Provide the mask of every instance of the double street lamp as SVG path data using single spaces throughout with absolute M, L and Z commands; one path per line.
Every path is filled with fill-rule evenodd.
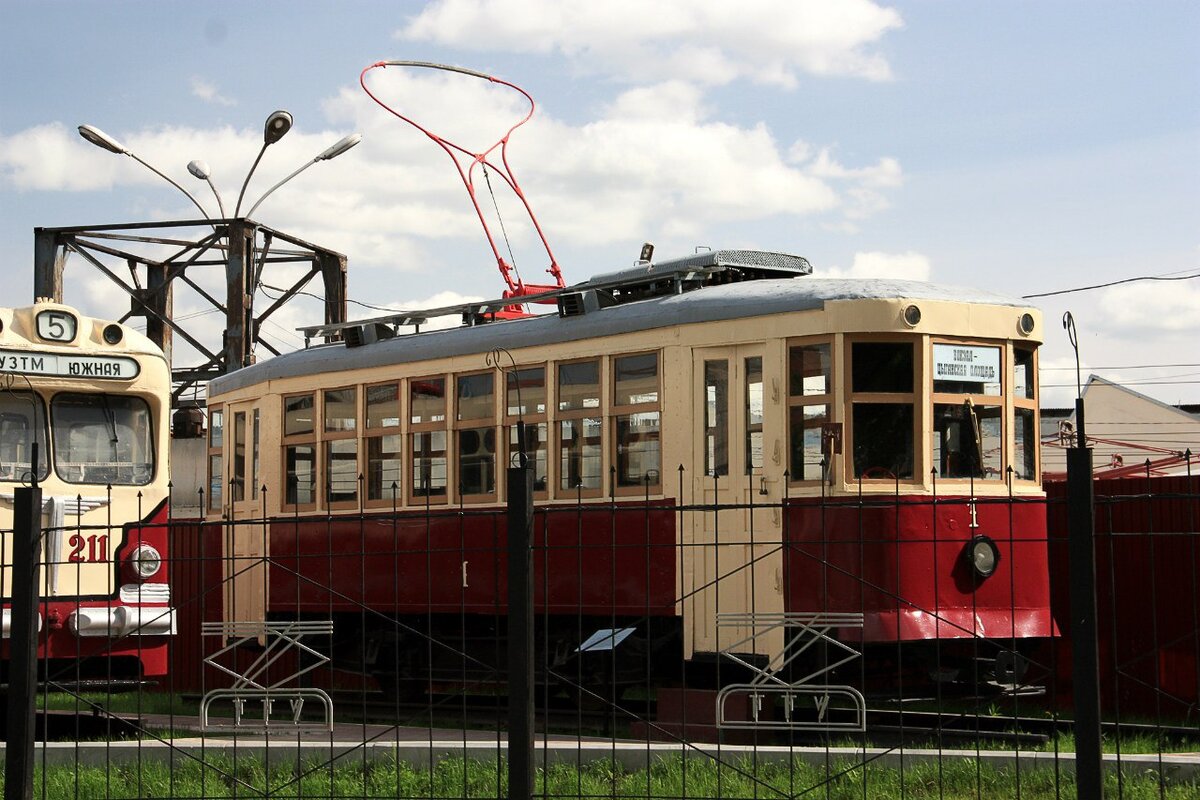
M 176 182 L 115 139 L 94 126 L 85 124 L 78 127 L 79 135 L 93 145 L 117 154 L 129 156 L 165 180 L 185 195 L 198 208 L 205 219 L 212 220 L 204 208 L 193 195 Z M 291 130 L 293 122 L 292 115 L 283 109 L 272 113 L 265 122 L 263 144 L 242 185 L 233 216 L 238 217 L 247 186 L 267 148 L 281 139 Z M 247 213 L 248 218 L 267 197 L 280 187 L 317 162 L 331 160 L 357 145 L 362 139 L 361 134 L 355 133 L 342 138 L 273 186 L 257 200 Z M 226 217 L 222 199 L 211 179 L 211 173 L 206 162 L 194 159 L 187 166 L 188 171 L 196 178 L 207 182 L 217 201 L 221 218 Z

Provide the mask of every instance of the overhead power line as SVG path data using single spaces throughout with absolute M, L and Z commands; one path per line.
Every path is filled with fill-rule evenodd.
M 1048 292 L 1024 295 L 1021 299 L 1030 299 L 1055 296 L 1104 288 L 1130 283 L 1144 281 L 1179 281 L 1200 278 L 1200 272 L 1186 275 L 1176 275 L 1168 274 L 1156 276 L 1142 276 L 1118 280 L 1106 283 Z

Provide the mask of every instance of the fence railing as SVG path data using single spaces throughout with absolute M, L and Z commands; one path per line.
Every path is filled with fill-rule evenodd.
M 949 493 L 767 498 L 767 502 L 694 503 L 691 491 L 650 497 L 588 498 L 530 507 L 528 540 L 511 549 L 519 508 L 462 506 L 241 515 L 235 520 L 170 519 L 166 573 L 164 590 L 123 591 L 119 564 L 104 596 L 43 595 L 37 602 L 36 714 L 13 700 L 23 693 L 18 659 L 19 573 L 6 568 L 5 681 L 9 691 L 8 756 L 27 743 L 35 796 L 514 796 L 513 771 L 527 764 L 527 795 L 796 796 L 857 788 L 858 796 L 918 796 L 932 782 L 955 796 L 1056 796 L 1075 792 L 1073 635 L 1065 491 L 1051 484 L 1046 498 Z M 1110 794 L 1196 785 L 1200 730 L 1200 484 L 1186 476 L 1095 483 L 1096 624 L 1104 769 Z M 47 636 L 71 629 L 61 605 L 129 610 L 130 627 L 78 641 L 75 653 L 50 652 Z M 42 570 L 57 567 L 62 589 L 76 567 L 37 550 Z M 21 537 L 4 531 L 6 561 Z M 171 633 L 149 623 L 169 613 Z M 529 600 L 509 592 L 522 578 Z M 139 537 L 137 524 L 110 535 Z

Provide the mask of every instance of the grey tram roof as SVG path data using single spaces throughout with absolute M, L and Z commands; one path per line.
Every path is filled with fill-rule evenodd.
M 1022 307 L 1029 305 L 1019 298 L 963 287 L 904 280 L 806 277 L 811 269 L 801 257 L 752 251 L 717 251 L 693 257 L 702 271 L 714 256 L 730 253 L 757 255 L 756 266 L 767 267 L 766 261 L 778 259 L 779 269 L 766 268 L 768 273 L 790 275 L 716 285 L 615 305 L 566 318 L 553 314 L 403 335 L 352 348 L 341 342 L 318 345 L 279 356 L 213 379 L 209 388 L 210 396 L 277 379 L 338 372 L 488 352 L 496 348 L 511 350 L 695 323 L 755 317 L 822 308 L 826 302 L 842 300 L 899 299 L 944 301 Z M 418 321 L 467 309 L 490 310 L 512 302 L 491 301 L 420 312 L 409 312 L 334 326 L 338 329 L 375 321 Z M 630 270 L 605 274 L 548 295 L 613 286 L 655 271 L 653 265 L 643 265 Z M 308 335 L 319 330 L 319 326 L 302 329 Z M 672 266 L 688 259 L 676 259 Z

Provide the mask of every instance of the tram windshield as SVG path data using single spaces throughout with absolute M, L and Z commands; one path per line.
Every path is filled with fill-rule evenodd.
M 25 482 L 31 479 L 32 445 L 36 442 L 38 449 L 38 479 L 43 480 L 48 476 L 49 453 L 46 446 L 46 415 L 43 401 L 38 395 L 28 391 L 1 391 L 0 396 L 0 481 L 11 482 Z
M 140 398 L 106 394 L 84 394 L 64 393 L 55 396 L 50 404 L 56 474 L 67 483 L 109 485 L 146 485 L 152 480 L 155 465 L 150 411 L 146 402 Z

